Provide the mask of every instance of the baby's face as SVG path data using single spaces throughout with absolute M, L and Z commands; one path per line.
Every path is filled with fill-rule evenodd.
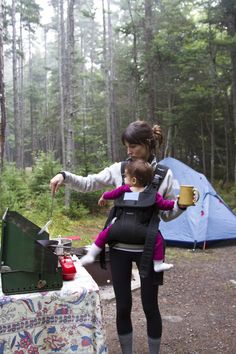
M 132 179 L 130 175 L 125 171 L 125 172 L 124 176 L 125 174 L 124 180 L 125 184 L 130 185 L 128 186 L 132 186 Z

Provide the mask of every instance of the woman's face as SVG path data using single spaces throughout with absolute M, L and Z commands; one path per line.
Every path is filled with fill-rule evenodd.
M 125 144 L 127 151 L 127 155 L 133 160 L 141 159 L 147 161 L 148 161 L 150 155 L 150 151 L 148 146 L 147 145 L 135 144 L 131 144 L 126 141 Z

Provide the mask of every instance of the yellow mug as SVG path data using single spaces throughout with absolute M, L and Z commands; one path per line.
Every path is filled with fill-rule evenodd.
M 198 201 L 200 196 L 199 192 L 194 186 L 190 185 L 181 185 L 180 188 L 179 199 L 178 204 L 179 202 L 179 205 L 191 206 L 195 205 L 197 201 Z

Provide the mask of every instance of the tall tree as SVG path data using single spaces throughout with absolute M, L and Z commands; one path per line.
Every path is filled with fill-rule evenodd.
M 153 0 L 144 0 L 145 16 L 144 28 L 145 46 L 146 68 L 146 75 L 147 97 L 147 121 L 154 123 L 156 119 L 156 98 L 155 85 L 156 79 L 155 74 L 156 72 L 154 64 L 153 51 L 152 53 L 153 37 Z
M 17 41 L 16 18 L 16 1 L 12 0 L 12 57 L 13 63 L 12 67 L 13 73 L 13 98 L 14 116 L 14 120 L 15 148 L 15 159 L 16 165 L 19 169 L 21 166 L 21 146 L 22 142 L 21 140 L 20 129 L 21 125 L 19 113 L 19 96 L 18 87 L 19 83 L 18 82 L 17 57 Z
M 117 118 L 115 104 L 114 76 L 114 61 L 113 54 L 114 56 L 113 45 L 113 27 L 112 23 L 111 2 L 110 0 L 107 0 L 107 10 L 106 12 L 104 1 L 102 2 L 103 6 L 103 46 L 104 68 L 106 86 L 107 104 L 107 141 L 108 155 L 110 160 L 115 161 L 119 159 L 118 151 L 117 146 L 117 125 L 118 127 Z
M 40 8 L 38 4 L 33 0 L 21 0 L 22 21 L 24 24 L 24 26 L 28 32 L 28 65 L 29 71 L 28 69 L 29 89 L 29 110 L 30 116 L 31 138 L 31 150 L 32 156 L 37 155 L 39 149 L 38 136 L 38 124 L 36 114 L 37 109 L 36 104 L 34 98 L 33 75 L 32 47 L 32 44 L 34 39 L 35 25 L 37 26 L 39 23 Z
M 222 0 L 221 5 L 223 10 L 224 18 L 224 23 L 225 23 L 227 27 L 227 31 L 232 40 L 231 42 L 230 49 L 230 53 L 232 68 L 232 101 L 233 111 L 234 131 L 234 152 L 233 156 L 235 157 L 234 162 L 234 181 L 236 185 L 236 43 L 235 39 L 236 35 L 236 4 L 234 0 Z
M 108 62 L 109 62 L 108 58 L 107 39 L 107 26 L 106 11 L 105 4 L 104 0 L 102 0 L 103 23 L 103 65 L 105 81 L 106 89 L 106 121 L 107 141 L 107 151 L 109 159 L 112 160 L 112 145 L 111 126 L 110 118 L 109 99 L 109 66 Z
M 128 12 L 130 17 L 131 25 L 131 31 L 133 39 L 132 51 L 133 61 L 133 71 L 132 69 L 134 80 L 133 97 L 134 109 L 134 113 L 132 119 L 133 120 L 137 120 L 139 117 L 139 110 L 138 106 L 139 100 L 139 91 L 140 75 L 138 67 L 138 31 L 136 22 L 134 16 L 132 7 L 132 3 L 131 0 L 127 0 Z M 135 0 L 134 5 L 136 5 L 136 1 Z
M 49 117 L 49 106 L 48 87 L 48 48 L 47 35 L 49 30 L 49 26 L 45 24 L 44 29 L 44 88 L 45 92 L 44 99 L 44 113 L 46 132 L 46 150 L 49 151 L 53 151 L 53 144 L 49 127 L 49 121 L 48 123 Z
M 20 3 L 20 24 L 18 44 L 18 51 L 19 55 L 18 56 L 19 78 L 19 126 L 20 132 L 19 130 L 20 139 L 21 143 L 19 148 L 20 150 L 20 167 L 23 168 L 24 166 L 24 125 L 25 121 L 24 116 L 25 116 L 24 111 L 24 58 L 23 37 L 23 26 L 22 17 L 23 13 L 22 4 L 22 0 Z
M 62 159 L 63 167 L 66 168 L 66 151 L 65 130 L 65 104 L 66 100 L 65 81 L 66 58 L 65 55 L 65 35 L 64 4 L 64 0 L 59 0 L 58 11 L 58 63 L 59 75 L 60 109 L 60 125 L 61 139 Z
M 3 166 L 4 150 L 5 137 L 6 117 L 5 96 L 4 72 L 4 66 L 3 45 L 3 5 L 2 0 L 0 0 L 0 173 L 1 171 Z
M 74 0 L 68 0 L 67 11 L 67 37 L 65 50 L 66 60 L 66 67 L 65 78 L 66 82 L 65 85 L 67 93 L 66 99 L 66 110 L 65 108 L 66 116 L 66 152 L 65 156 L 66 160 L 66 168 L 69 170 L 73 170 L 74 166 L 74 125 L 75 107 L 74 102 L 75 92 L 74 73 L 75 69 L 74 56 L 75 45 L 74 34 Z M 66 187 L 65 200 L 65 205 L 69 207 L 70 199 L 70 189 Z
M 67 41 L 66 54 L 67 62 L 66 79 L 67 85 L 66 83 L 67 93 L 67 105 L 66 109 L 67 115 L 67 130 L 66 139 L 67 143 L 66 152 L 66 165 L 68 169 L 73 169 L 74 165 L 74 128 L 75 106 L 74 102 L 75 96 L 75 70 L 74 53 L 75 49 L 74 28 L 74 6 L 75 0 L 68 0 L 67 17 Z

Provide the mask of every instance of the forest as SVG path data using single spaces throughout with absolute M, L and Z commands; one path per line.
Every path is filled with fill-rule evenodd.
M 38 195 L 47 188 L 53 174 L 63 169 L 84 175 L 99 170 L 111 162 L 124 159 L 126 152 L 120 140 L 121 133 L 128 123 L 138 119 L 145 120 L 152 124 L 160 123 L 164 136 L 164 143 L 158 154 L 160 159 L 169 156 L 177 158 L 205 175 L 213 183 L 219 182 L 221 187 L 231 183 L 235 194 L 236 173 L 236 0 L 44 0 L 0 0 L 0 103 L 1 111 L 0 140 L 2 209 L 8 204 L 21 208 L 26 204 L 25 198 L 33 194 Z M 66 203 L 73 202 L 73 195 L 68 195 Z M 29 182 L 25 183 L 26 176 Z

